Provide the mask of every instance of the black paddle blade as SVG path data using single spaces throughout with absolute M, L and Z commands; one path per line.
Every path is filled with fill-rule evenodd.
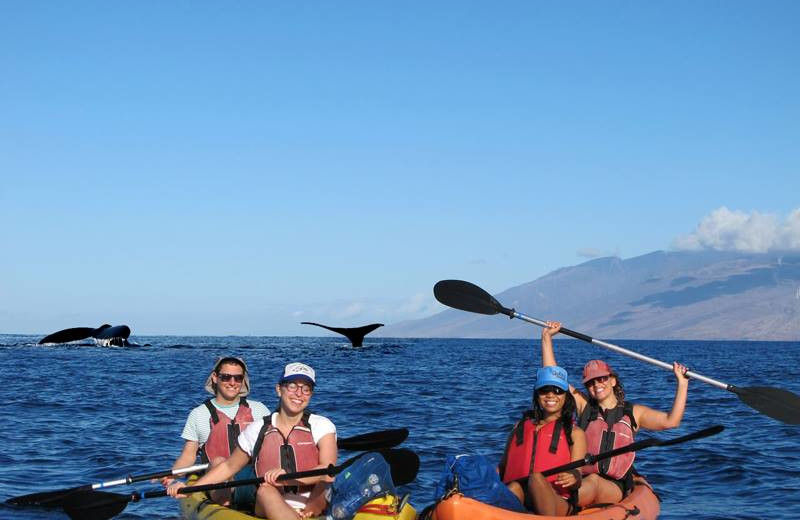
M 800 424 L 800 396 L 797 395 L 787 390 L 770 387 L 742 387 L 744 388 L 733 387 L 732 389 L 740 398 L 744 403 L 763 414 L 787 424 L 796 425 Z
M 130 501 L 133 500 L 132 496 L 96 491 L 78 491 L 67 496 L 63 502 L 63 508 L 67 515 L 73 520 L 107 520 L 117 515 L 122 512 Z
M 347 438 L 338 439 L 337 444 L 338 448 L 353 451 L 366 451 L 392 448 L 400 444 L 407 439 L 409 432 L 407 428 L 400 428 L 363 434 Z
M 379 451 L 390 466 L 392 479 L 393 483 L 397 486 L 405 485 L 414 481 L 417 475 L 420 465 L 420 460 L 417 454 L 411 450 L 405 449 L 392 449 Z
M 91 486 L 81 486 L 72 488 L 57 490 L 53 491 L 39 492 L 11 498 L 6 500 L 5 503 L 17 506 L 36 506 L 48 508 L 57 508 L 61 507 L 65 498 L 72 493 L 84 490 L 91 490 Z
M 472 283 L 460 280 L 443 280 L 436 283 L 434 287 L 434 295 L 437 300 L 443 304 L 456 309 L 480 314 L 491 315 L 502 313 L 509 315 L 511 311 L 505 308 L 492 296 L 487 292 Z

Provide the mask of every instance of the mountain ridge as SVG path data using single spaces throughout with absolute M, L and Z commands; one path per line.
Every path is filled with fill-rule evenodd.
M 557 269 L 536 279 L 507 289 L 495 295 L 501 304 L 542 320 L 560 320 L 568 327 L 598 337 L 622 339 L 773 340 L 800 340 L 800 252 L 793 251 L 760 253 L 709 251 L 656 251 L 632 258 L 604 257 Z M 429 317 L 392 324 L 381 330 L 380 337 L 397 337 L 529 338 L 539 334 L 527 323 L 502 317 L 481 315 L 448 309 Z

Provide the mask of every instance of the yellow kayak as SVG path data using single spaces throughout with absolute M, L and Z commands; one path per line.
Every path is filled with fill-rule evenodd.
M 180 500 L 180 505 L 183 519 L 188 520 L 256 520 L 258 517 L 243 511 L 238 511 L 212 502 L 205 493 L 195 493 Z M 417 516 L 416 510 L 408 502 L 406 498 L 400 499 L 392 494 L 388 496 L 374 499 L 363 506 L 355 516 L 353 520 L 416 520 Z M 317 517 L 310 520 L 324 520 L 324 517 Z M 189 485 L 196 479 L 190 478 Z

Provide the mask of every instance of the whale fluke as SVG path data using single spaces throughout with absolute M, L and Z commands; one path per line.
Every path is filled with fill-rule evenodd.
M 354 347 L 358 347 L 362 346 L 363 340 L 366 335 L 384 325 L 380 323 L 376 323 L 359 327 L 350 328 L 338 327 L 332 327 L 312 322 L 301 322 L 301 324 L 306 324 L 318 326 L 343 335 L 349 339 Z
M 49 335 L 39 341 L 38 344 L 57 343 L 65 343 L 90 338 L 98 339 L 103 345 L 122 346 L 126 346 L 128 338 L 131 332 L 130 328 L 126 325 L 112 326 L 108 324 L 104 324 L 96 328 L 84 327 L 80 327 L 65 329 Z
M 40 340 L 37 344 L 56 343 L 63 343 L 81 340 L 91 337 L 98 333 L 112 326 L 105 324 L 97 328 L 85 327 L 68 328 L 49 335 Z

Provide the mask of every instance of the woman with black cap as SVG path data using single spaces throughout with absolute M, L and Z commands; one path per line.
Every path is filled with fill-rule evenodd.
M 586 394 L 570 385 L 569 391 L 574 397 L 578 416 L 577 424 L 586 431 L 587 452 L 593 455 L 628 445 L 634 442 L 635 433 L 641 428 L 657 431 L 679 427 L 684 413 L 688 392 L 687 366 L 673 362 L 673 370 L 677 383 L 673 405 L 669 413 L 626 401 L 621 379 L 605 361 L 595 359 L 585 363 L 582 381 L 586 390 Z M 617 503 L 634 488 L 636 475 L 633 465 L 636 452 L 629 452 L 583 468 L 584 477 L 578 498 L 578 506 L 583 506 L 596 503 Z M 541 334 L 542 366 L 556 366 L 554 353 L 552 338 L 561 329 L 561 323 L 549 321 Z

